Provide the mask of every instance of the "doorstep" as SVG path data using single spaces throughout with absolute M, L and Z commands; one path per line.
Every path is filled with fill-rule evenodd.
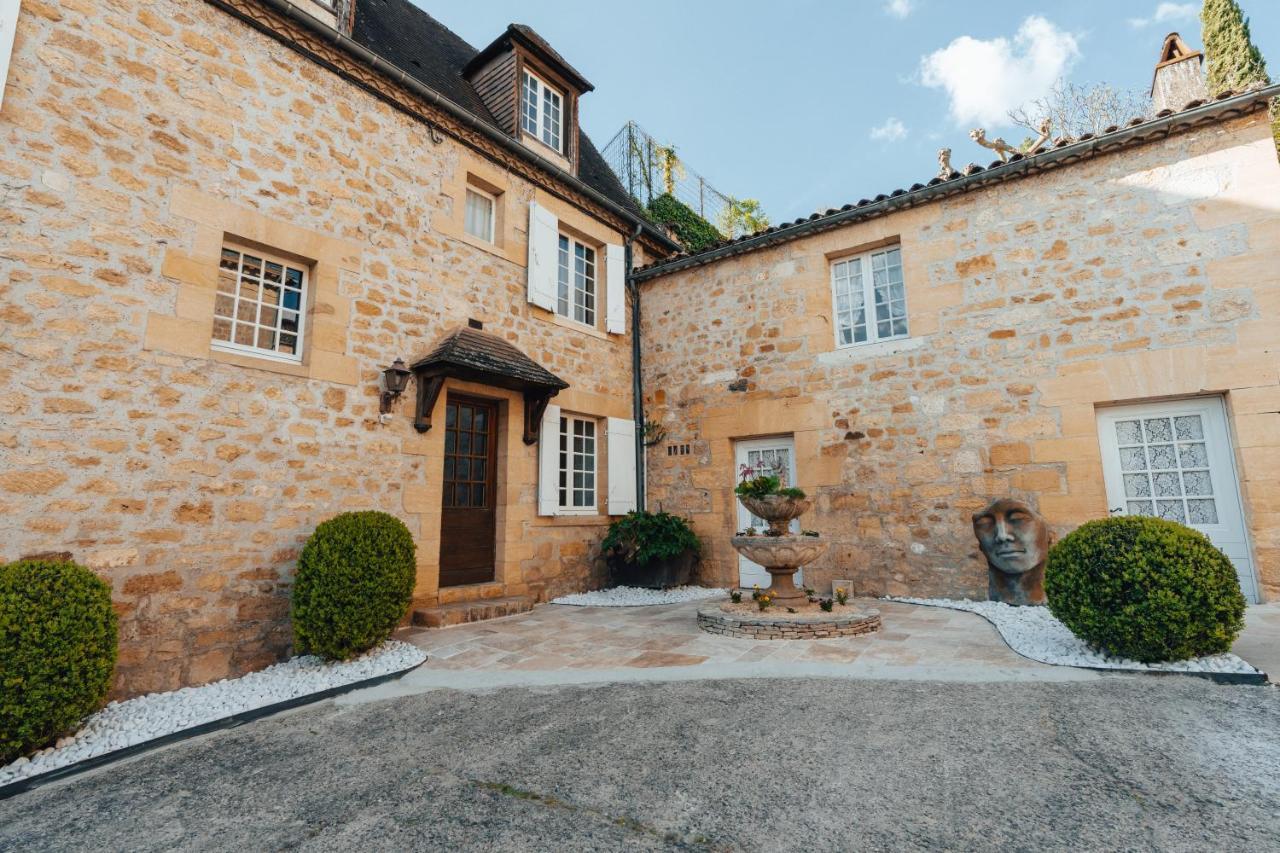
M 412 625 L 420 627 L 437 628 L 487 620 L 531 611 L 534 606 L 534 598 L 527 596 L 508 597 L 451 603 L 428 608 L 414 609 L 412 616 Z

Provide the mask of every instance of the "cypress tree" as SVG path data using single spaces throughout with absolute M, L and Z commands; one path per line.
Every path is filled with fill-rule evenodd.
M 1255 83 L 1269 84 L 1270 80 L 1262 54 L 1250 37 L 1249 24 L 1236 0 L 1204 0 L 1201 13 L 1202 37 L 1208 67 L 1207 87 L 1212 96 L 1228 90 L 1240 91 Z M 1280 96 L 1271 100 L 1269 112 L 1270 122 L 1278 157 L 1280 157 Z
M 1250 37 L 1249 24 L 1236 0 L 1204 0 L 1201 15 L 1204 48 L 1208 67 L 1207 86 L 1211 94 L 1216 95 L 1227 90 L 1243 90 L 1253 83 L 1270 83 L 1263 56 Z

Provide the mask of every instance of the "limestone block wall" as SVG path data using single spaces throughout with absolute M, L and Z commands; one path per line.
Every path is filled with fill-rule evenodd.
M 22 4 L 0 132 L 0 559 L 65 550 L 110 581 L 123 626 L 116 695 L 173 688 L 249 671 L 278 659 L 289 648 L 288 591 L 299 548 L 318 522 L 342 510 L 376 508 L 402 517 L 418 539 L 418 602 L 510 594 L 547 596 L 588 587 L 597 572 L 598 543 L 609 518 L 541 519 L 535 513 L 536 449 L 520 442 L 521 399 L 482 389 L 504 401 L 503 494 L 496 583 L 480 588 L 438 590 L 440 429 L 420 436 L 412 428 L 412 386 L 388 425 L 378 422 L 378 373 L 396 357 L 421 358 L 438 337 L 475 317 L 572 384 L 555 402 L 585 415 L 631 416 L 629 338 L 576 328 L 525 303 L 525 235 L 528 201 L 537 198 L 577 232 L 602 242 L 622 242 L 618 231 L 449 137 L 435 144 L 422 124 L 208 4 L 194 0 L 27 0 Z M 223 239 L 274 249 L 307 264 L 313 286 L 304 359 L 295 366 L 210 349 L 214 280 Z M 472 175 L 502 194 L 499 246 L 461 237 L 462 189 Z
M 805 572 L 811 586 L 852 577 L 860 594 L 986 595 L 985 567 L 970 529 L 970 514 L 990 500 L 1010 493 L 1036 504 L 1060 534 L 1107 511 L 1095 417 L 1098 405 L 1204 394 L 1225 394 L 1256 565 L 1264 597 L 1280 596 L 1280 304 L 1280 176 L 1264 115 L 1259 114 L 767 249 L 651 280 L 643 285 L 646 412 L 667 426 L 667 443 L 690 443 L 690 455 L 649 454 L 649 505 L 691 516 L 706 546 L 704 582 L 736 583 L 738 562 L 727 541 L 735 526 L 733 440 L 794 433 L 800 485 L 817 498 L 804 524 L 834 540 L 826 556 Z M 901 341 L 835 349 L 829 260 L 891 242 L 901 243 L 911 338 Z

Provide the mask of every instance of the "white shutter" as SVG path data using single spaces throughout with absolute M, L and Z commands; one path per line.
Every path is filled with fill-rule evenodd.
M 556 308 L 558 256 L 558 220 L 554 213 L 532 201 L 529 207 L 527 286 L 527 301 L 553 312 Z
M 623 515 L 637 508 L 637 479 L 635 445 L 635 421 L 609 417 L 607 421 L 608 487 L 607 511 L 609 515 Z
M 625 332 L 625 255 L 622 245 L 606 244 L 606 329 L 608 333 L 621 334 Z
M 553 516 L 559 514 L 559 465 L 560 407 L 550 403 L 546 408 L 539 431 L 538 514 L 544 516 Z
M 0 104 L 2 104 L 8 69 L 10 65 L 19 13 L 20 0 L 14 0 L 7 2 L 0 0 Z

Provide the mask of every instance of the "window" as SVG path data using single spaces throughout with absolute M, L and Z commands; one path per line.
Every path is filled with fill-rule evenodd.
M 466 190 L 464 227 L 467 234 L 473 236 L 490 243 L 494 243 L 495 205 L 495 197 L 490 194 L 469 185 Z
M 568 237 L 560 234 L 559 243 L 557 313 L 581 323 L 591 326 L 595 326 L 596 258 L 594 249 Z
M 525 71 L 522 90 L 521 125 L 524 130 L 557 151 L 561 151 L 561 128 L 562 96 L 558 91 L 550 87 L 530 72 Z
M 837 347 L 907 337 L 908 329 L 900 246 L 841 260 L 831 265 Z M 869 316 L 868 305 L 874 306 L 873 314 Z
M 301 361 L 303 335 L 303 316 L 307 275 L 301 265 L 257 252 L 224 246 L 221 257 L 214 311 L 213 346 L 219 349 L 246 352 L 281 360 Z
M 597 509 L 596 490 L 596 422 L 592 420 L 567 415 L 560 418 L 559 452 L 559 508 L 563 511 L 589 513 L 595 513 Z

